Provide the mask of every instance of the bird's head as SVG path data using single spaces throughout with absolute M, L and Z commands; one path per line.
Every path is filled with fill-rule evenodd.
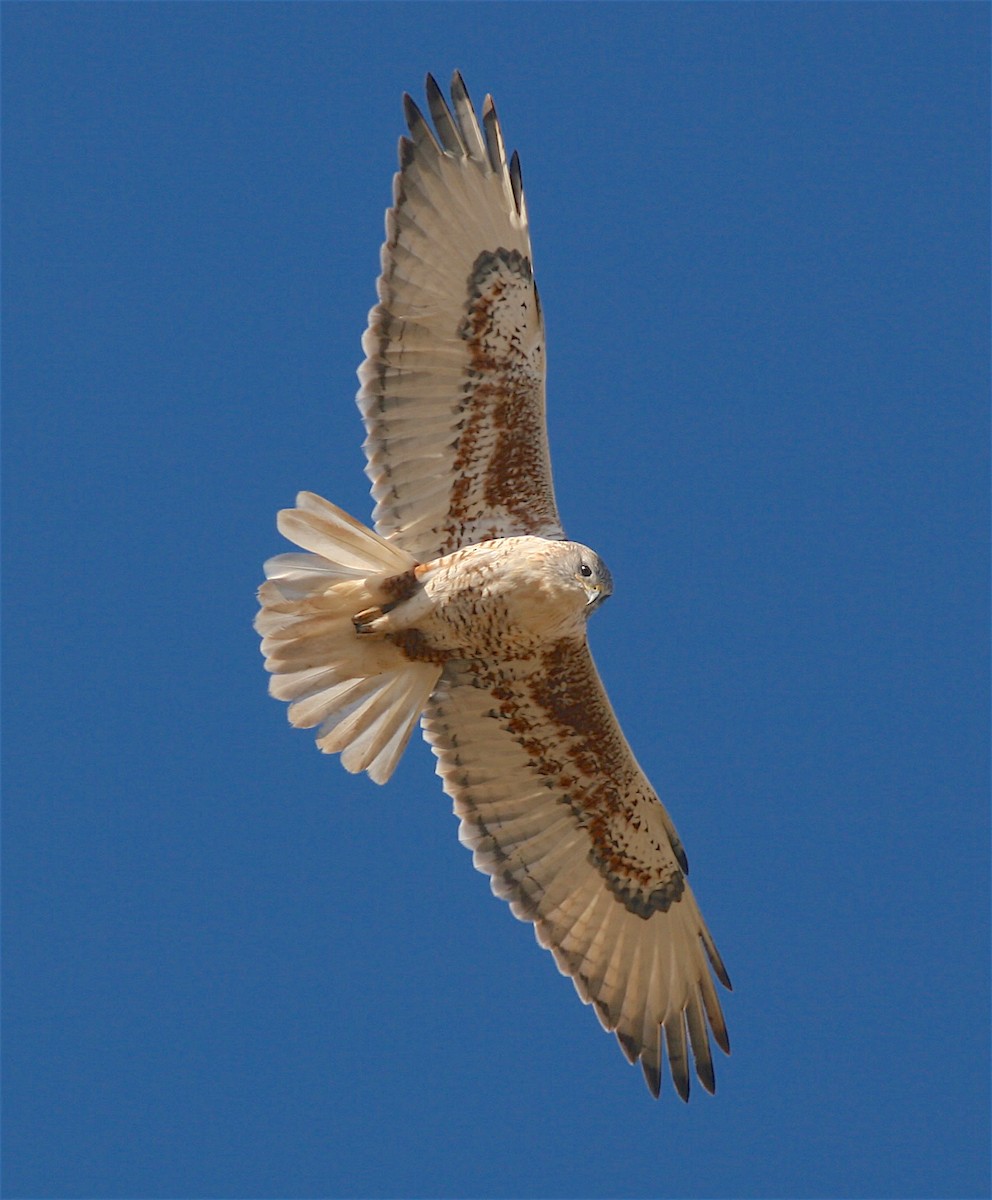
M 613 584 L 610 572 L 599 555 L 585 546 L 578 543 L 567 543 L 567 552 L 564 558 L 563 566 L 572 581 L 580 587 L 585 598 L 585 611 L 587 616 L 613 592 Z

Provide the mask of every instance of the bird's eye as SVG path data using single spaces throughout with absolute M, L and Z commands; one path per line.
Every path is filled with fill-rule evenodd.
M 588 564 L 583 562 L 580 566 L 580 574 L 584 577 L 589 577 L 593 574 L 592 569 Z

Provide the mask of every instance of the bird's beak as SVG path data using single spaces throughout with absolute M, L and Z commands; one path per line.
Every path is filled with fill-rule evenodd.
M 587 607 L 590 612 L 600 605 L 610 593 L 599 584 L 593 584 L 583 581 L 587 598 Z

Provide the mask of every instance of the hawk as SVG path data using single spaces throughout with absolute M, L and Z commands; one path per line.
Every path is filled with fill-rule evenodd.
M 292 725 L 315 729 L 319 749 L 340 755 L 344 768 L 386 782 L 419 719 L 460 823 L 460 838 L 517 918 L 533 923 L 537 937 L 632 1062 L 639 1061 L 652 1094 L 660 1094 L 663 1044 L 676 1092 L 688 1099 L 691 1055 L 702 1086 L 715 1090 L 709 1032 L 726 1053 L 729 1043 L 713 975 L 728 989 L 731 983 L 688 883 L 686 855 L 670 817 L 635 759 L 611 708 L 587 645 L 586 619 L 612 591 L 611 575 L 597 554 L 565 537 L 554 497 L 545 423 L 545 341 L 518 156 L 507 158 L 495 107 L 487 95 L 478 120 L 460 74 L 454 73 L 450 107 L 432 76 L 425 85 L 432 126 L 409 96 L 403 97 L 409 136 L 401 138 L 375 307 L 370 312 L 357 400 L 367 433 L 364 446 L 374 502 L 374 532 L 311 492 L 278 515 L 278 530 L 305 552 L 281 554 L 266 562 L 257 621 L 273 696 L 288 702 Z

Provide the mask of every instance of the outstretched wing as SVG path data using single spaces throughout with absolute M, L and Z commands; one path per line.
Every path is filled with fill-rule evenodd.
M 460 662 L 446 667 L 425 714 L 424 732 L 439 760 L 438 772 L 461 820 L 460 839 L 473 850 L 475 866 L 490 875 L 493 893 L 509 901 L 516 917 L 534 923 L 538 942 L 551 951 L 562 973 L 571 976 L 582 1001 L 593 1004 L 605 1029 L 614 1031 L 629 1062 L 640 1060 L 649 1087 L 657 1097 L 660 1089 L 662 1028 L 673 1082 L 684 1100 L 689 1094 L 689 1050 L 704 1088 L 715 1089 L 707 1022 L 720 1048 L 730 1052 L 726 1029 L 710 968 L 728 989 L 731 983 L 686 880 L 687 864 L 672 822 L 638 765 L 618 725 L 585 642 L 566 640 L 554 644 L 539 660 L 496 665 Z
M 492 537 L 526 534 L 564 538 L 553 495 L 544 410 L 545 352 L 543 322 L 533 275 L 526 210 L 517 155 L 508 164 L 492 97 L 485 98 L 481 128 L 460 75 L 454 73 L 450 110 L 432 76 L 427 78 L 427 97 L 435 132 L 408 95 L 404 100 L 410 136 L 400 140 L 400 170 L 394 179 L 394 207 L 387 212 L 378 305 L 370 312 L 358 400 L 368 434 L 365 444 L 377 531 L 423 561 Z

